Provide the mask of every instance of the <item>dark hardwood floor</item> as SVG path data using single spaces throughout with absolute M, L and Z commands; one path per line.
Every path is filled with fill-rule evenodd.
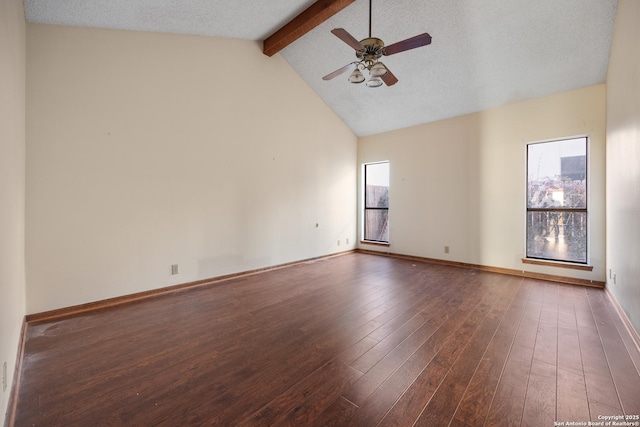
M 640 415 L 639 355 L 603 290 L 358 253 L 353 253 L 220 282 L 72 318 L 28 326 L 15 421 L 15 426 L 178 426 L 199 425 L 248 426 L 290 425 L 303 426 L 554 426 L 554 422 L 600 421 L 599 415 Z

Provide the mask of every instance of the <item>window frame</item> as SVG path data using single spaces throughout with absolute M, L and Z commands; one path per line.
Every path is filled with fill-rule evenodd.
M 591 270 L 590 263 L 590 241 L 589 237 L 590 218 L 589 220 L 590 192 L 589 186 L 590 180 L 590 169 L 589 164 L 590 152 L 590 139 L 588 135 L 578 135 L 575 136 L 528 142 L 525 147 L 525 232 L 524 250 L 525 256 L 522 261 L 536 264 L 565 266 L 570 268 L 585 269 Z M 585 206 L 578 208 L 554 207 L 529 207 L 529 201 L 530 197 L 529 190 L 529 147 L 534 145 L 575 140 L 584 139 L 585 151 L 585 176 L 584 180 L 585 202 Z M 579 213 L 585 215 L 585 260 L 581 261 L 537 256 L 529 254 L 529 214 L 533 212 L 547 213 Z
M 387 160 L 383 161 L 367 162 L 362 164 L 362 189 L 363 193 L 362 200 L 362 209 L 361 213 L 362 225 L 361 229 L 362 235 L 361 243 L 385 245 L 389 245 L 389 231 L 388 227 L 389 219 L 389 202 L 387 202 L 387 207 L 368 207 L 367 202 L 367 167 L 374 165 L 387 164 L 388 169 L 391 163 Z M 367 234 L 366 221 L 367 211 L 387 211 L 387 240 L 366 239 Z

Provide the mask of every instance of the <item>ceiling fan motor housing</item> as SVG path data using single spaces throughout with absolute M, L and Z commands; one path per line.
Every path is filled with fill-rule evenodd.
M 360 41 L 361 44 L 365 47 L 364 51 L 360 50 L 356 50 L 356 56 L 359 60 L 370 61 L 376 61 L 383 56 L 384 52 L 384 43 L 381 39 L 377 38 L 367 38 Z

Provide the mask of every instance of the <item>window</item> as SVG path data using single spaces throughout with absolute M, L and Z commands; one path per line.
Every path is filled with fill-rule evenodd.
M 550 142 L 532 143 L 527 145 L 527 203 L 526 254 L 527 258 L 587 264 L 587 137 L 581 137 Z
M 369 241 L 387 243 L 389 242 L 388 215 L 389 209 L 389 162 L 379 162 L 379 163 L 364 164 L 364 209 L 363 220 L 364 240 Z

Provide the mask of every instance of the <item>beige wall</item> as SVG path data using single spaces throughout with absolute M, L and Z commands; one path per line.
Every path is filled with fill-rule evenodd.
M 12 382 L 21 327 L 25 312 L 24 231 L 25 175 L 25 26 L 22 0 L 1 0 L 0 5 L 0 374 L 3 363 L 7 363 L 8 386 L 5 391 L 0 388 L 0 419 L 4 420 Z
M 176 35 L 88 29 L 28 24 L 27 29 L 27 290 L 27 313 L 34 313 L 140 291 L 329 254 L 353 248 L 356 236 L 356 137 L 280 56 L 264 57 L 257 42 Z M 171 264 L 179 264 L 179 275 L 170 275 Z
M 636 331 L 640 331 L 640 50 L 638 46 L 640 42 L 640 0 L 620 0 L 618 4 L 617 15 L 607 78 L 607 122 L 606 126 L 607 140 L 607 268 L 616 275 L 616 280 L 608 276 L 607 285 L 623 308 L 635 327 Z
M 605 86 L 598 85 L 570 92 L 562 93 L 472 114 L 363 138 L 359 140 L 358 159 L 359 163 L 390 160 L 390 252 L 497 267 L 601 281 L 605 280 L 605 219 L 604 215 L 605 181 Z M 524 265 L 521 261 L 525 254 L 525 172 L 526 144 L 530 142 L 588 134 L 590 141 L 590 182 L 589 186 L 590 204 L 590 264 L 594 267 L 592 272 L 552 267 Z M 450 254 L 444 254 L 444 246 L 450 246 Z

